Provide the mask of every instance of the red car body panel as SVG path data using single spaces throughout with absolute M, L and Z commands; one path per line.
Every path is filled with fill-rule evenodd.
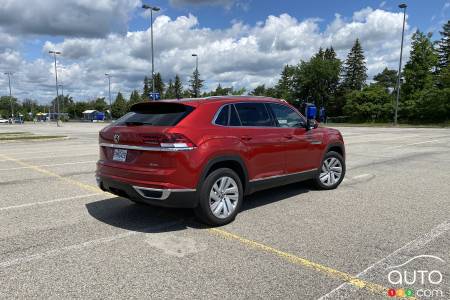
M 179 100 L 178 102 L 196 108 L 175 126 L 131 126 L 110 124 L 99 133 L 100 158 L 97 164 L 97 178 L 104 180 L 108 179 L 134 186 L 157 189 L 190 190 L 198 189 L 209 163 L 217 159 L 229 157 L 237 158 L 242 164 L 248 182 L 291 174 L 317 170 L 327 149 L 334 145 L 340 147 L 345 156 L 342 137 L 338 130 L 319 127 L 315 129 L 272 127 L 241 127 L 221 126 L 213 124 L 213 119 L 220 108 L 227 103 L 234 103 L 256 101 L 251 97 L 222 97 L 222 98 L 191 100 Z M 170 134 L 172 133 L 181 134 L 189 139 L 196 146 L 190 151 L 145 151 L 132 149 L 133 145 L 137 147 L 147 146 L 146 139 L 156 134 Z M 129 146 L 125 163 L 113 161 L 114 144 Z M 258 102 L 283 104 L 295 109 L 283 101 L 270 98 L 257 98 Z M 116 134 L 120 135 L 120 142 L 116 143 L 113 138 Z M 175 101 L 159 101 L 170 103 Z

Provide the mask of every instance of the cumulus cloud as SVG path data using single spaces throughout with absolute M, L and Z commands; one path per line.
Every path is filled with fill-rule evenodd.
M 2 2 L 0 9 L 0 25 L 5 31 L 14 33 L 25 34 L 50 35 L 77 36 L 97 37 L 106 35 L 111 32 L 127 32 L 128 13 L 133 9 L 141 2 L 137 0 L 104 0 L 100 1 L 80 0 L 69 1 L 53 0 L 41 0 L 31 2 L 27 0 L 7 0 Z
M 299 20 L 287 14 L 276 16 L 268 16 L 265 21 L 252 26 L 236 21 L 227 28 L 221 29 L 203 28 L 194 15 L 181 16 L 175 19 L 162 15 L 157 17 L 154 24 L 155 52 L 155 71 L 160 72 L 166 81 L 179 73 L 185 84 L 195 65 L 195 59 L 190 55 L 196 52 L 199 56 L 199 70 L 206 83 L 208 89 L 215 88 L 218 83 L 228 86 L 252 88 L 260 84 L 273 85 L 278 79 L 283 64 L 296 64 L 301 60 L 307 60 L 321 47 L 333 46 L 341 59 L 345 58 L 356 38 L 360 39 L 366 55 L 370 78 L 385 67 L 395 68 L 398 60 L 402 21 L 402 15 L 380 9 L 365 8 L 357 12 L 348 20 L 338 15 L 329 23 L 325 30 L 321 30 L 318 19 Z M 46 42 L 43 48 L 43 53 L 55 48 L 63 53 L 58 59 L 60 78 L 67 86 L 66 90 L 79 99 L 105 95 L 107 88 L 104 72 L 113 73 L 113 92 L 121 91 L 128 95 L 133 89 L 141 89 L 143 76 L 150 74 L 150 31 L 146 30 L 123 34 L 110 33 L 106 36 L 94 38 L 80 37 L 67 38 L 61 43 Z M 23 86 L 21 91 L 24 95 L 29 91 L 43 95 L 52 95 L 54 79 L 51 59 L 29 62 L 20 57 L 16 52 L 4 52 L 9 62 L 14 61 L 21 65 Z M 4 58 L 0 55 L 0 67 Z M 405 56 L 410 51 L 406 47 Z M 405 45 L 409 45 L 408 36 Z

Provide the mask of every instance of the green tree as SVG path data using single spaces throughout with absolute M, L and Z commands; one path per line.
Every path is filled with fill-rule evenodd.
M 149 94 L 151 91 L 151 81 L 146 75 L 144 78 L 144 83 L 142 97 L 140 98 L 144 99 L 148 99 L 149 98 Z
M 397 71 L 395 70 L 391 70 L 386 67 L 383 71 L 377 74 L 372 78 L 374 79 L 375 83 L 386 88 L 386 89 L 391 88 L 395 88 L 397 83 Z
M 181 80 L 179 76 L 177 75 L 175 76 L 174 87 L 174 95 L 176 99 L 179 99 L 183 97 L 183 88 Z
M 348 55 L 343 68 L 343 81 L 342 85 L 344 89 L 349 90 L 361 90 L 365 85 L 367 77 L 367 68 L 365 64 L 365 59 L 363 50 L 358 38 L 354 44 Z
M 420 31 L 416 31 L 413 35 L 411 48 L 410 57 L 404 68 L 404 75 L 405 83 L 402 85 L 401 90 L 403 96 L 402 100 L 406 101 L 403 106 L 404 114 L 410 117 L 407 118 L 413 118 L 414 112 L 418 109 L 413 106 L 421 106 L 418 95 L 416 93 L 425 89 L 431 89 L 434 84 L 434 71 L 438 62 L 438 58 L 434 50 L 430 35 L 426 35 Z
M 295 78 L 297 87 L 296 98 L 301 98 L 309 102 L 313 102 L 317 105 L 328 107 L 336 92 L 338 86 L 341 69 L 341 61 L 337 59 L 332 48 L 324 51 L 321 48 L 318 53 L 312 57 L 309 62 L 301 62 L 297 69 Z
M 282 71 L 281 76 L 278 82 L 275 87 L 276 92 L 278 97 L 286 100 L 290 102 L 292 102 L 295 98 L 294 94 L 295 76 L 296 68 L 293 66 L 285 65 Z
M 94 109 L 101 112 L 104 112 L 109 109 L 109 104 L 105 101 L 105 97 L 101 97 L 94 100 L 90 103 L 90 106 Z
M 175 97 L 175 93 L 174 84 L 171 78 L 168 83 L 168 86 L 166 90 L 164 98 L 167 99 L 174 99 Z
M 345 115 L 350 116 L 353 121 L 386 121 L 392 118 L 393 105 L 392 107 L 393 100 L 392 96 L 383 86 L 375 84 L 364 88 L 360 91 L 355 90 L 350 92 L 346 95 L 346 103 L 343 109 Z
M 196 68 L 193 73 L 190 80 L 189 79 L 190 87 L 189 91 L 191 97 L 199 97 L 201 93 L 201 89 L 203 86 L 203 82 L 205 81 L 200 78 L 200 74 Z
M 264 84 L 260 85 L 259 85 L 254 89 L 250 92 L 250 95 L 257 96 L 265 96 L 266 94 L 266 88 Z
M 142 99 L 137 90 L 133 90 L 131 94 L 130 93 L 130 98 L 128 102 L 128 111 L 130 110 L 131 106 L 142 101 Z
M 127 103 L 121 92 L 119 92 L 113 104 L 112 105 L 112 116 L 115 118 L 119 118 L 123 116 L 127 111 Z
M 154 78 L 155 92 L 157 92 L 159 93 L 161 98 L 165 97 L 164 96 L 165 86 L 160 73 L 159 72 L 155 74 Z
M 448 65 L 449 67 L 450 57 L 450 20 L 449 20 L 443 25 L 443 29 L 444 30 L 440 31 L 441 37 L 437 44 L 437 48 L 436 50 L 438 54 L 439 64 L 439 69 L 445 69 Z

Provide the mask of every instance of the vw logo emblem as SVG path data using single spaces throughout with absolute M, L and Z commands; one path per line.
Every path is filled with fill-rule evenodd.
M 120 139 L 120 134 L 116 134 L 118 133 L 114 134 L 113 139 L 116 144 L 119 143 Z

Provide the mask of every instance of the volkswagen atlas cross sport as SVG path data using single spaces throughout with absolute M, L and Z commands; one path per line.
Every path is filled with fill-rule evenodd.
M 260 190 L 310 179 L 319 189 L 335 189 L 342 181 L 345 174 L 345 152 L 343 138 L 338 130 L 314 126 L 293 107 L 283 100 L 261 97 L 232 97 L 224 96 L 195 99 L 187 99 L 144 102 L 133 105 L 130 112 L 99 132 L 100 158 L 97 164 L 96 179 L 101 189 L 135 202 L 167 207 L 193 208 L 196 214 L 203 222 L 213 225 L 222 225 L 232 221 L 241 208 L 244 196 Z

